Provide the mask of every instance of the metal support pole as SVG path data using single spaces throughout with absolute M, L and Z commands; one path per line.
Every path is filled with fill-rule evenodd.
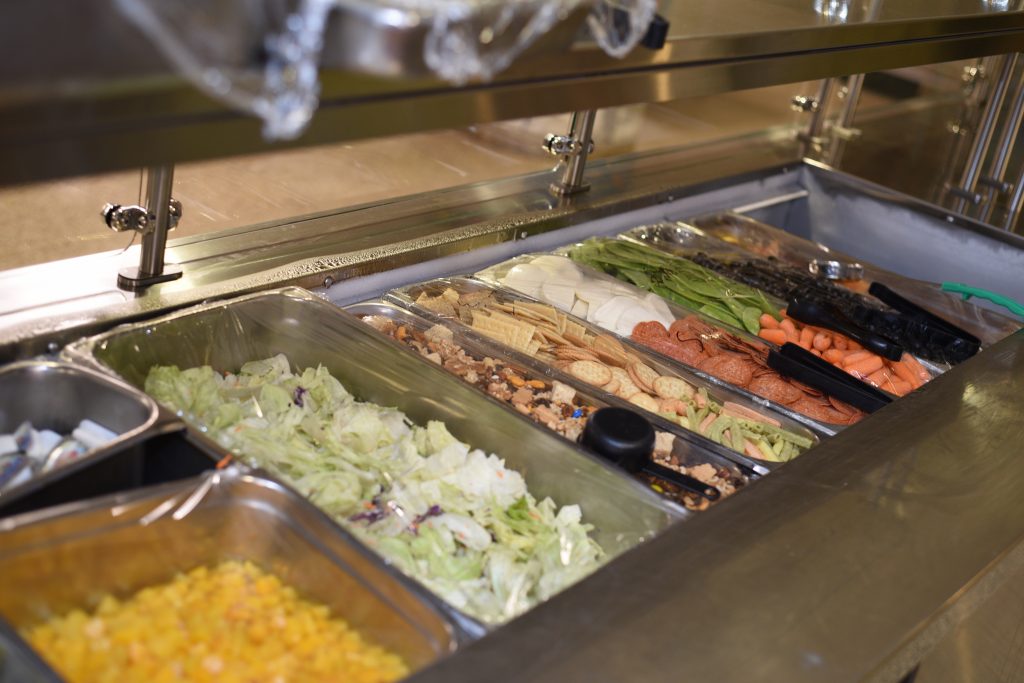
M 137 291 L 159 283 L 177 279 L 183 275 L 180 266 L 165 264 L 165 250 L 169 231 L 175 227 L 182 214 L 181 203 L 171 197 L 174 171 L 173 164 L 148 168 L 146 179 L 146 199 L 144 207 L 107 204 L 104 208 L 102 214 L 108 226 L 118 232 L 131 230 L 141 233 L 142 239 L 139 267 L 122 269 L 118 274 L 117 283 L 120 288 L 130 291 Z
M 859 135 L 860 131 L 852 127 L 860 97 L 863 89 L 865 74 L 855 74 L 848 78 L 845 98 L 839 116 L 832 129 L 832 135 L 826 163 L 834 167 L 839 167 L 847 143 Z
M 1013 192 L 1008 206 L 1005 220 L 1003 226 L 1005 230 L 1012 231 L 1016 225 L 1020 217 L 1024 203 L 1024 166 L 1023 164 L 1021 170 L 1014 185 Z
M 588 110 L 573 113 L 568 135 L 548 135 L 544 146 L 550 153 L 561 156 L 564 167 L 561 179 L 551 184 L 550 191 L 557 196 L 566 196 L 586 192 L 590 186 L 583 181 L 587 158 L 593 147 L 592 135 L 597 110 Z
M 1016 189 L 1005 178 L 1011 156 L 1024 116 L 1024 72 L 1018 76 L 1016 83 L 1016 90 L 1008 117 L 1005 123 L 999 139 L 997 150 L 987 173 L 980 177 L 978 182 L 989 188 L 988 199 L 981 211 L 978 219 L 988 223 L 992 218 L 999 195 L 1008 193 Z
M 992 138 L 998 116 L 1003 104 L 1013 70 L 1017 61 L 1017 54 L 1008 57 L 1003 63 L 990 98 L 986 105 L 978 132 L 974 139 L 965 168 L 957 186 L 949 189 L 954 198 L 951 210 L 957 213 L 965 213 L 969 205 L 979 205 L 983 197 L 975 189 L 982 165 Z
M 141 277 L 158 276 L 164 272 L 164 252 L 166 245 L 170 214 L 170 204 L 173 181 L 174 167 L 170 165 L 147 168 L 146 191 L 146 207 L 149 214 L 149 229 L 143 233 L 139 273 Z
M 950 190 L 955 182 L 955 170 L 964 166 L 968 149 L 977 131 L 982 109 L 990 94 L 992 86 L 992 74 L 997 73 L 1000 65 L 1005 60 L 1005 56 L 989 56 L 977 60 L 971 65 L 964 67 L 962 78 L 964 85 L 964 99 L 956 118 L 947 123 L 947 131 L 955 137 L 941 166 L 944 170 L 943 177 L 937 185 L 931 201 L 938 204 L 946 204 Z
M 806 131 L 799 133 L 797 137 L 801 141 L 800 156 L 804 157 L 808 156 L 813 152 L 821 149 L 824 140 L 822 136 L 826 120 L 828 106 L 837 80 L 829 77 L 821 82 L 818 93 L 809 107 L 811 118 Z
M 861 131 L 853 127 L 854 120 L 865 80 L 865 73 L 851 75 L 847 78 L 845 98 L 837 120 L 834 124 L 826 160 L 832 167 L 838 167 L 841 162 L 847 143 L 860 135 Z M 874 21 L 878 18 L 883 0 L 872 0 L 866 11 L 865 21 Z

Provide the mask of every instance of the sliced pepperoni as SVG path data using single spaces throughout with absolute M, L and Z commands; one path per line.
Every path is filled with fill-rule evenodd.
M 660 322 L 654 321 L 647 321 L 639 323 L 634 327 L 631 335 L 632 339 L 642 342 L 649 339 L 668 339 L 669 335 L 669 331 Z

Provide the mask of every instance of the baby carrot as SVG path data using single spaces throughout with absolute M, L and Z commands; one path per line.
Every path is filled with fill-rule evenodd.
M 847 353 L 843 359 L 844 367 L 861 361 L 874 355 L 872 352 L 862 350 L 860 351 L 851 351 Z
M 919 381 L 921 383 L 914 386 L 916 388 L 925 382 L 929 381 L 931 377 L 928 372 L 915 357 L 908 353 L 904 353 L 901 359 L 902 362 L 908 366 L 911 371 Z
M 779 329 L 779 322 L 772 316 L 766 313 L 760 316 L 759 321 L 760 325 L 762 329 Z
M 843 359 L 847 352 L 835 348 L 831 348 L 822 353 L 822 357 L 829 362 L 836 365 L 841 365 Z
M 812 347 L 809 350 L 811 353 L 819 357 L 822 357 L 822 353 L 818 350 Z
M 806 350 L 810 350 L 815 335 L 813 330 L 805 326 L 800 332 L 798 344 Z
M 848 359 L 844 359 L 844 369 L 851 374 L 857 374 L 863 377 L 867 377 L 873 373 L 881 369 L 884 365 L 881 357 L 873 354 L 869 357 L 852 363 L 848 363 Z
M 781 329 L 785 332 L 788 341 L 796 344 L 799 340 L 799 335 L 796 330 L 794 323 L 788 319 L 784 319 L 780 324 Z
M 834 348 L 845 351 L 849 348 L 846 338 L 836 334 L 833 338 L 833 344 Z
M 884 390 L 891 390 L 891 385 L 890 374 L 885 370 L 883 362 L 883 367 L 867 377 L 867 381 Z
M 813 348 L 821 352 L 826 351 L 832 347 L 832 341 L 831 337 L 821 332 L 817 332 L 812 341 Z
M 862 350 L 864 347 L 857 342 L 851 339 L 847 339 L 847 344 L 849 349 L 854 350 Z
M 892 378 L 893 389 L 893 393 L 899 396 L 904 396 L 912 391 L 913 391 L 913 386 L 909 383 L 897 377 Z
M 891 363 L 891 366 L 898 378 L 907 383 L 912 388 L 919 386 L 912 370 L 902 361 Z M 904 354 L 904 359 L 908 354 Z
M 779 329 L 771 329 L 763 327 L 762 328 L 759 333 L 760 337 L 774 344 L 781 345 L 785 344 L 788 340 L 785 330 Z

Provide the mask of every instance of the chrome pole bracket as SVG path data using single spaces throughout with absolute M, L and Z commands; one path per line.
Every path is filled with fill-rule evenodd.
M 182 203 L 170 197 L 173 180 L 173 166 L 158 166 L 147 170 L 146 206 L 133 205 L 105 204 L 101 212 L 105 224 L 116 232 L 134 231 L 142 235 L 142 242 L 139 266 L 120 270 L 116 281 L 119 288 L 129 291 L 138 291 L 159 283 L 170 281 L 182 277 L 182 268 L 173 264 L 166 264 L 164 258 L 168 233 L 176 227 L 183 213 Z
M 564 166 L 561 179 L 550 184 L 550 190 L 554 195 L 562 197 L 586 192 L 590 187 L 584 180 L 584 173 L 587 159 L 594 147 L 592 136 L 596 113 L 594 109 L 572 114 L 569 133 L 565 135 L 550 134 L 545 137 L 543 148 L 549 153 L 562 159 L 560 166 Z

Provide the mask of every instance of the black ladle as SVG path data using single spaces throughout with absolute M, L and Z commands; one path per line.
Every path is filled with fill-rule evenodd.
M 902 347 L 862 328 L 837 309 L 823 305 L 805 298 L 798 298 L 790 301 L 786 312 L 788 316 L 803 323 L 836 331 L 854 340 L 868 350 L 892 361 L 899 361 L 902 357 L 903 351 Z
M 580 439 L 581 444 L 606 459 L 632 474 L 644 473 L 673 484 L 687 491 L 701 496 L 714 503 L 722 496 L 719 490 L 694 478 L 653 462 L 651 458 L 655 443 L 655 431 L 649 422 L 639 414 L 625 408 L 605 407 L 594 412 L 588 420 Z

